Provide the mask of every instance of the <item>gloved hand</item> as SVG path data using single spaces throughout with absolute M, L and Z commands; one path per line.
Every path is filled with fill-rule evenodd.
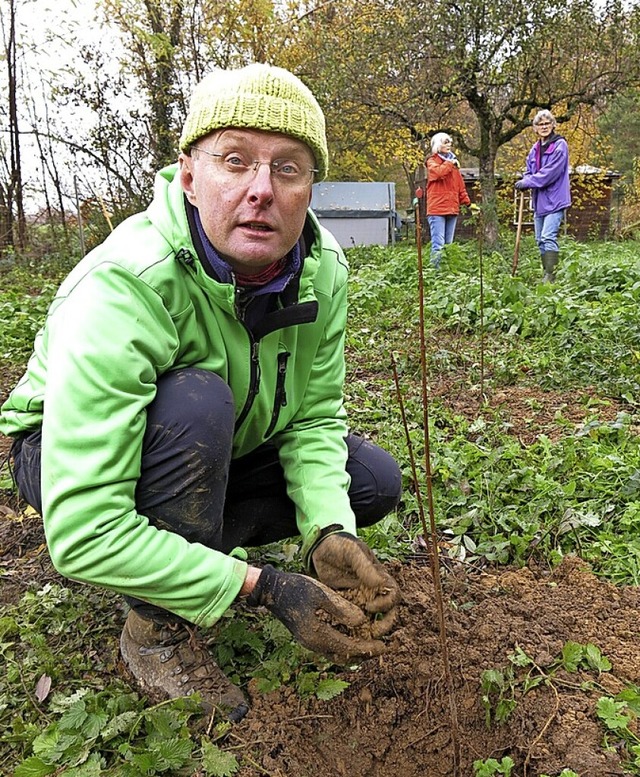
M 516 181 L 514 185 L 516 190 L 522 190 L 530 188 L 527 184 L 524 183 L 523 179 L 520 179 Z
M 362 610 L 319 582 L 305 575 L 281 572 L 268 565 L 263 569 L 253 590 L 245 600 L 249 606 L 264 606 L 289 629 L 293 635 L 304 647 L 326 656 L 340 664 L 351 658 L 361 658 L 381 655 L 386 649 L 382 641 L 357 634 L 358 628 L 368 624 L 368 619 Z
M 370 614 L 383 614 L 382 618 L 374 621 L 372 632 L 376 637 L 389 633 L 395 621 L 397 605 L 400 599 L 400 593 L 396 581 L 389 575 L 368 546 L 361 540 L 347 532 L 337 532 L 329 535 L 322 539 L 313 551 L 311 557 L 311 563 L 320 581 L 334 590 L 345 591 L 345 596 L 360 606 Z

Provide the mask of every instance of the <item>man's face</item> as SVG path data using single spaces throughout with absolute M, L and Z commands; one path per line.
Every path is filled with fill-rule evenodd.
M 302 142 L 286 135 L 258 130 L 229 128 L 213 132 L 195 143 L 190 156 L 182 153 L 179 158 L 181 184 L 190 203 L 197 207 L 205 233 L 222 258 L 236 271 L 245 274 L 254 274 L 286 255 L 299 240 L 311 198 L 312 173 L 306 174 L 302 183 L 290 185 L 272 173 L 269 165 L 277 160 L 288 162 L 291 169 L 309 170 L 315 166 L 312 151 Z M 244 163 L 245 173 L 236 173 L 236 163 Z M 255 160 L 262 162 L 254 172 Z

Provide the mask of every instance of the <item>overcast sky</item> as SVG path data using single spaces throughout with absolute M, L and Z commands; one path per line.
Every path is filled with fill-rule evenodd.
M 16 36 L 20 73 L 18 89 L 21 138 L 21 154 L 27 209 L 33 211 L 43 204 L 33 197 L 33 188 L 41 188 L 39 167 L 37 163 L 37 151 L 31 132 L 33 125 L 33 103 L 38 116 L 38 127 L 44 131 L 45 107 L 43 97 L 43 83 L 70 84 L 78 73 L 86 73 L 86 77 L 91 78 L 89 69 L 80 56 L 81 45 L 87 43 L 97 45 L 103 50 L 113 47 L 115 39 L 99 22 L 97 0 L 16 0 Z M 82 106 L 73 106 L 65 116 L 65 121 L 80 138 L 89 131 L 93 120 L 93 114 Z M 70 181 L 66 187 L 72 190 L 74 160 L 65 149 L 61 147 L 58 161 L 62 169 L 68 170 Z M 2 94 L 7 95 L 7 74 L 5 68 L 0 68 L 0 89 Z M 5 27 L 7 13 L 4 9 L 0 14 Z M 3 135 L 6 139 L 7 126 L 2 126 Z

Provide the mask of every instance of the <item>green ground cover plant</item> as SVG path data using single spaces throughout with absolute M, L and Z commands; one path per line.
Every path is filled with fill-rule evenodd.
M 491 562 L 524 564 L 533 554 L 557 562 L 564 554 L 577 552 L 591 563 L 599 573 L 616 582 L 637 584 L 640 579 L 638 530 L 640 490 L 640 447 L 636 413 L 640 397 L 640 267 L 637 244 L 601 243 L 590 247 L 571 243 L 557 284 L 539 284 L 540 264 L 531 248 L 514 279 L 503 255 L 492 254 L 483 258 L 484 318 L 480 319 L 479 259 L 468 245 L 452 245 L 447 252 L 448 271 L 439 273 L 425 268 L 425 305 L 427 337 L 427 369 L 431 377 L 465 375 L 465 383 L 455 388 L 472 394 L 478 390 L 480 354 L 483 347 L 486 367 L 484 393 L 519 383 L 541 390 L 593 389 L 600 399 L 587 399 L 586 413 L 594 416 L 579 428 L 559 412 L 556 421 L 561 434 L 553 441 L 543 434 L 527 446 L 511 433 L 510 425 L 487 403 L 480 402 L 473 418 L 454 413 L 441 397 L 433 399 L 430 409 L 435 502 L 438 525 L 452 537 L 454 553 L 481 557 Z M 411 428 L 410 439 L 418 460 L 424 455 L 417 334 L 418 295 L 414 248 L 400 248 L 391 253 L 376 249 L 359 249 L 349 253 L 354 269 L 350 339 L 352 374 L 348 390 L 353 424 L 374 435 L 403 462 L 407 461 L 406 442 L 388 409 L 397 406 L 387 353 L 397 353 L 402 391 Z M 395 537 L 410 540 L 420 531 L 410 494 L 406 497 L 404 521 L 395 524 Z M 613 421 L 597 420 L 599 404 L 610 400 L 621 408 Z M 381 355 L 375 365 L 363 364 L 373 348 Z M 384 533 L 388 537 L 394 526 L 386 523 Z M 454 347 L 448 337 L 452 332 L 458 336 Z

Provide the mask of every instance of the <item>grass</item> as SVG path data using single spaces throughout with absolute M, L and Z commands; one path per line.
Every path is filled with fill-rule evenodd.
M 431 387 L 429 417 L 436 521 L 453 557 L 467 562 L 523 565 L 532 559 L 552 567 L 567 553 L 579 553 L 602 576 L 619 584 L 640 584 L 640 440 L 637 427 L 640 398 L 640 271 L 638 243 L 567 244 L 556 285 L 539 284 L 541 269 L 532 240 L 524 239 L 517 277 L 510 276 L 511 257 L 486 251 L 482 259 L 483 299 L 480 295 L 480 261 L 474 244 L 449 246 L 441 272 L 425 267 L 426 363 Z M 198 768 L 210 775 L 233 775 L 242 762 L 221 721 L 213 721 L 204 732 L 192 705 L 182 700 L 150 708 L 115 677 L 118 631 L 112 615 L 119 599 L 110 594 L 78 586 L 34 585 L 16 606 L 4 608 L 0 622 L 0 654 L 6 669 L 0 679 L 0 773 L 15 765 L 17 777 L 63 773 L 69 776 L 191 774 Z M 351 278 L 346 401 L 354 430 L 371 436 L 396 456 L 402 466 L 406 492 L 399 511 L 365 533 L 381 559 L 411 555 L 422 531 L 390 359 L 395 356 L 412 449 L 420 470 L 425 459 L 419 342 L 418 291 L 415 246 L 389 248 L 350 249 Z M 299 694 L 331 699 L 346 687 L 304 650 L 292 644 L 280 623 L 235 610 L 222 620 L 214 639 L 217 660 L 232 678 L 242 683 L 252 678 L 264 692 L 287 683 Z M 35 333 L 68 262 L 52 256 L 46 261 L 0 268 L 0 354 L 9 373 L 18 374 L 26 362 Z M 552 392 L 565 397 L 542 427 L 524 441 L 515 428 L 536 430 L 534 423 L 501 411 L 491 398 L 503 390 L 527 391 L 526 413 L 535 418 Z M 609 729 L 626 727 L 636 698 L 602 702 L 601 717 Z M 259 553 L 296 569 L 295 539 L 290 546 L 261 549 Z M 509 762 L 478 761 L 477 774 L 509 774 Z M 583 421 L 575 423 L 575 406 L 579 406 Z

